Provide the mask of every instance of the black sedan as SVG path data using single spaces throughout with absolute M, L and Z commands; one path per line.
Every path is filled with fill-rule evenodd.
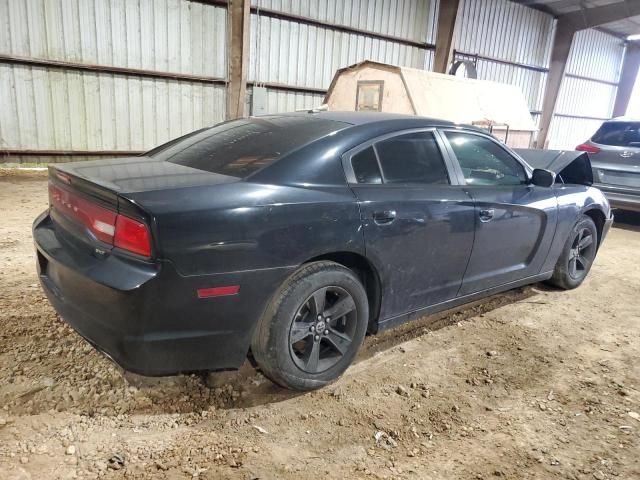
M 54 307 L 74 329 L 127 370 L 147 375 L 238 368 L 250 352 L 265 374 L 280 385 L 299 390 L 318 388 L 337 378 L 353 360 L 367 332 L 374 333 L 423 314 L 439 311 L 522 285 L 545 280 L 564 289 L 577 287 L 584 279 L 613 220 L 608 203 L 600 191 L 590 186 L 588 159 L 547 155 L 546 169 L 534 169 L 524 159 L 482 130 L 431 119 L 375 113 L 293 113 L 237 120 L 194 132 L 137 157 L 56 165 L 49 169 L 50 208 L 35 220 L 33 231 L 40 282 Z

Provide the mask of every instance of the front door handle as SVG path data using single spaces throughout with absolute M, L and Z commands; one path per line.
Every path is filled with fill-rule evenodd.
M 378 211 L 373 213 L 373 218 L 375 223 L 379 225 L 383 225 L 392 223 L 396 217 L 396 211 L 392 210 L 388 210 L 386 211 Z
M 479 217 L 482 222 L 487 222 L 493 219 L 495 213 L 495 209 L 480 209 L 479 212 Z

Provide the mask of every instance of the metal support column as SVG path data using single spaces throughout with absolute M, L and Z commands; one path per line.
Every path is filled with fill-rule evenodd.
M 459 0 L 440 1 L 439 7 L 436 44 L 433 71 L 440 73 L 447 73 L 448 67 L 451 62 L 452 54 L 453 38 L 458 10 Z
M 228 4 L 227 13 L 230 19 L 228 23 L 229 67 L 228 78 L 226 119 L 232 119 L 241 117 L 245 115 L 246 92 L 246 82 L 249 65 L 250 13 L 250 0 L 230 0 Z
M 633 43 L 629 43 L 626 48 L 622 69 L 615 100 L 613 111 L 613 117 L 623 116 L 626 113 L 628 106 L 638 74 L 640 65 L 640 45 Z
M 552 47 L 550 67 L 546 82 L 545 91 L 537 141 L 537 148 L 545 148 L 549 130 L 553 116 L 561 85 L 564 75 L 570 51 L 572 42 L 576 29 L 571 25 L 559 19 L 556 28 Z

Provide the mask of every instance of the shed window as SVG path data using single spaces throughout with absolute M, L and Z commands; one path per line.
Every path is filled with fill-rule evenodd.
M 358 81 L 357 87 L 356 104 L 356 111 L 382 111 L 382 100 L 384 81 Z

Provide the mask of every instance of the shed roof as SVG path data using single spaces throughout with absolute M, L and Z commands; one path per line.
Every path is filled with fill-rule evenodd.
M 337 70 L 325 98 L 325 104 L 331 95 L 341 75 L 361 69 L 370 68 L 397 72 L 401 77 L 416 115 L 444 119 L 457 123 L 495 125 L 508 125 L 510 129 L 532 131 L 536 129 L 524 96 L 517 86 L 490 81 L 458 77 L 405 67 L 400 67 L 367 60 L 362 62 Z

